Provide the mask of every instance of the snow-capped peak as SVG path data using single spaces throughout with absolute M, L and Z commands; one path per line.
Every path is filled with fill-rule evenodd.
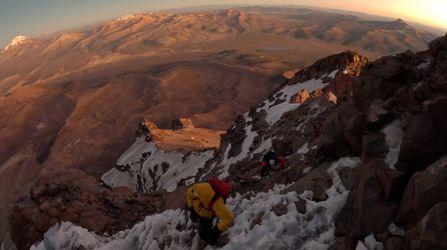
M 21 44 L 24 44 L 29 38 L 25 36 L 17 36 L 15 37 L 14 37 L 10 43 L 5 47 L 5 51 L 13 47 L 17 46 Z
M 124 22 L 132 20 L 138 17 L 136 16 L 138 15 L 128 14 L 130 15 L 126 15 L 116 18 L 115 21 L 122 22 Z

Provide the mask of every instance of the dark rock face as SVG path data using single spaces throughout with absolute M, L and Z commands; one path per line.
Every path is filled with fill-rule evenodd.
M 11 235 L 18 249 L 28 249 L 33 244 L 42 238 L 44 233 L 52 226 L 61 221 L 69 221 L 95 232 L 100 233 L 114 233 L 129 228 L 149 214 L 153 213 L 163 206 L 161 197 L 135 194 L 126 188 L 107 189 L 100 186 L 94 178 L 78 170 L 68 169 L 54 173 L 45 174 L 38 179 L 31 188 L 30 197 L 21 200 L 11 207 L 8 218 L 11 229 Z
M 443 152 L 445 152 L 446 144 L 446 140 L 443 140 L 441 136 L 438 135 L 438 132 L 435 128 L 430 114 L 427 110 L 415 116 L 411 115 L 408 116 L 408 124 L 402 144 L 401 149 L 400 160 L 404 165 L 403 171 L 408 172 L 413 172 L 422 170 L 437 159 L 442 156 Z
M 447 155 L 445 155 L 423 171 L 414 174 L 407 186 L 401 204 L 399 212 L 399 222 L 407 228 L 411 228 L 423 218 L 426 214 L 436 203 L 447 202 Z
M 318 139 L 319 148 L 317 157 L 320 162 L 324 162 L 338 159 L 342 157 L 351 156 L 359 156 L 361 151 L 360 150 L 362 141 L 361 134 L 363 130 L 362 115 L 356 108 L 352 106 L 352 103 L 346 102 L 337 107 L 337 112 L 333 112 L 326 117 L 321 129 L 321 135 Z
M 443 202 L 436 205 L 424 216 L 414 228 L 407 232 L 405 239 L 405 249 L 416 249 L 420 250 L 424 249 L 447 249 L 447 241 L 445 240 L 447 236 L 447 203 Z
M 385 232 L 392 219 L 393 211 L 393 207 L 388 206 L 382 183 L 377 177 L 377 173 L 381 168 L 385 168 L 382 161 L 378 159 L 364 164 L 358 169 L 358 173 L 356 181 L 352 189 L 347 202 L 336 222 L 338 236 L 339 235 L 347 236 L 347 244 L 350 248 L 355 247 L 357 243 L 357 239 L 367 236 L 371 232 Z
M 429 51 L 417 53 L 407 52 L 394 56 L 384 57 L 367 65 L 360 76 L 354 81 L 352 110 L 358 111 L 358 131 L 354 137 L 361 141 L 361 147 L 354 147 L 361 153 L 363 165 L 359 168 L 346 204 L 336 220 L 336 234 L 344 243 L 347 249 L 355 249 L 358 241 L 373 233 L 379 241 L 383 242 L 386 249 L 445 249 L 444 239 L 447 223 L 445 218 L 447 197 L 447 143 L 446 137 L 447 125 L 447 98 L 445 90 L 447 86 L 447 36 L 431 42 Z M 331 116 L 338 116 L 330 127 L 333 131 L 337 127 L 342 127 L 351 132 L 351 127 L 346 125 L 345 118 L 354 116 L 347 112 L 340 105 Z M 399 120 L 403 131 L 403 137 L 400 143 L 396 139 L 397 134 L 393 132 L 387 135 L 384 128 L 395 120 Z M 394 166 L 389 166 L 390 143 L 401 145 Z M 406 230 L 405 239 L 400 236 L 390 235 L 388 227 L 392 222 Z M 337 141 L 333 138 L 326 141 Z

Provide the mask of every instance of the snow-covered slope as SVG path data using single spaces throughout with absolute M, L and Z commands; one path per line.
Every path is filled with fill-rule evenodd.
M 143 137 L 139 137 L 136 141 L 118 160 L 114 168 L 102 176 L 102 180 L 108 185 L 112 187 L 124 186 L 129 188 L 134 191 L 138 191 L 148 193 L 164 189 L 170 192 L 175 190 L 179 181 L 182 180 L 186 181 L 186 184 L 190 184 L 193 180 L 198 170 L 204 166 L 207 161 L 213 157 L 214 150 L 194 151 L 186 155 L 182 153 L 175 151 L 166 152 L 157 148 L 153 142 L 147 142 Z
M 326 171 L 332 179 L 332 185 L 326 191 L 328 199 L 324 201 L 316 202 L 312 200 L 313 192 L 307 191 L 298 194 L 294 191 L 288 191 L 288 186 L 282 185 L 277 185 L 267 192 L 238 194 L 228 200 L 227 204 L 236 215 L 234 224 L 228 232 L 229 241 L 222 249 L 234 250 L 243 249 L 327 249 L 334 237 L 334 219 L 346 201 L 348 192 L 344 186 L 338 173 L 346 168 L 355 168 L 361 163 L 359 158 L 344 158 L 332 164 Z M 45 239 L 31 248 L 36 250 L 57 249 L 192 249 L 198 249 L 199 240 L 187 213 L 183 210 L 167 210 L 159 214 L 151 215 L 130 229 L 123 231 L 111 236 L 101 236 L 68 222 L 63 222 L 51 228 L 45 235 Z M 305 202 L 305 212 L 300 214 L 297 204 L 301 200 Z
M 267 100 L 260 104 L 256 109 L 256 113 L 246 113 L 244 116 L 244 121 L 246 125 L 244 129 L 245 133 L 245 138 L 242 144 L 242 148 L 239 154 L 230 156 L 229 153 L 233 144 L 228 144 L 223 159 L 217 162 L 214 166 L 218 171 L 220 177 L 225 179 L 229 175 L 228 171 L 230 166 L 239 162 L 245 159 L 251 159 L 256 155 L 261 155 L 272 149 L 272 140 L 277 136 L 271 136 L 265 133 L 267 131 L 258 132 L 253 129 L 253 123 L 267 123 L 266 129 L 271 129 L 281 118 L 285 113 L 293 111 L 300 107 L 302 103 L 297 103 L 292 100 L 292 96 L 296 95 L 299 91 L 304 90 L 311 92 L 325 87 L 329 82 L 323 83 L 323 78 L 327 76 L 325 75 L 317 79 L 314 79 L 285 86 L 272 95 L 275 97 L 272 101 Z M 320 106 L 319 104 L 315 103 L 317 106 L 309 112 L 309 117 L 314 116 L 324 111 L 324 107 Z M 261 114 L 266 118 L 259 120 L 253 121 L 255 116 L 259 116 Z M 294 124 L 294 126 L 298 126 L 302 123 Z M 255 145 L 255 138 L 257 138 L 257 142 Z M 303 121 L 306 122 L 308 118 Z
M 25 36 L 18 36 L 14 37 L 10 43 L 6 46 L 4 50 L 6 51 L 14 47 L 16 47 L 20 45 L 25 43 L 25 42 L 30 39 L 29 38 Z
M 200 178 L 205 179 L 213 174 L 223 178 L 227 178 L 245 166 L 251 166 L 261 159 L 263 154 L 274 149 L 281 155 L 291 158 L 302 158 L 302 162 L 294 161 L 295 165 L 306 162 L 306 155 L 312 155 L 318 148 L 318 144 L 314 141 L 319 125 L 324 118 L 336 107 L 336 100 L 338 95 L 342 95 L 347 92 L 352 80 L 367 62 L 363 57 L 355 53 L 349 52 L 332 56 L 318 62 L 314 65 L 300 72 L 283 86 L 274 92 L 264 101 L 243 115 L 228 132 L 215 159 L 206 166 L 207 170 Z
M 333 79 L 338 70 L 335 70 L 327 76 L 325 73 L 323 76 L 306 81 L 284 86 L 284 87 L 274 94 L 275 99 L 272 101 L 267 100 L 262 103 L 256 110 L 258 113 L 264 111 L 267 115 L 265 121 L 271 126 L 278 122 L 283 114 L 289 111 L 293 111 L 300 106 L 300 103 L 292 102 L 291 100 L 292 96 L 297 94 L 300 90 L 305 90 L 309 92 L 312 92 L 318 89 L 322 89 L 330 82 L 326 81 L 324 84 L 322 80 L 328 77 Z

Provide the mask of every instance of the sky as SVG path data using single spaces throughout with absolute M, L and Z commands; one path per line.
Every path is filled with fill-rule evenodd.
M 153 11 L 171 8 L 179 8 L 191 6 L 210 5 L 233 5 L 246 4 L 250 5 L 269 4 L 278 4 L 303 5 L 364 12 L 368 14 L 379 15 L 407 20 L 440 27 L 447 30 L 447 0 L 279 0 L 275 1 L 269 0 L 188 0 L 68 0 L 0 0 L 0 47 L 4 46 L 15 36 L 19 35 L 32 36 L 85 26 L 119 16 L 127 14 L 149 11 Z

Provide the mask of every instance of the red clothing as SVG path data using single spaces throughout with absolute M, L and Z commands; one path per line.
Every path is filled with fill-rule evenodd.
M 286 168 L 286 164 L 284 160 L 281 158 L 277 158 L 278 162 L 273 166 L 272 166 L 265 161 L 264 160 L 260 162 L 260 168 L 266 168 L 273 171 L 278 171 Z M 274 167 L 277 166 L 279 167 Z

